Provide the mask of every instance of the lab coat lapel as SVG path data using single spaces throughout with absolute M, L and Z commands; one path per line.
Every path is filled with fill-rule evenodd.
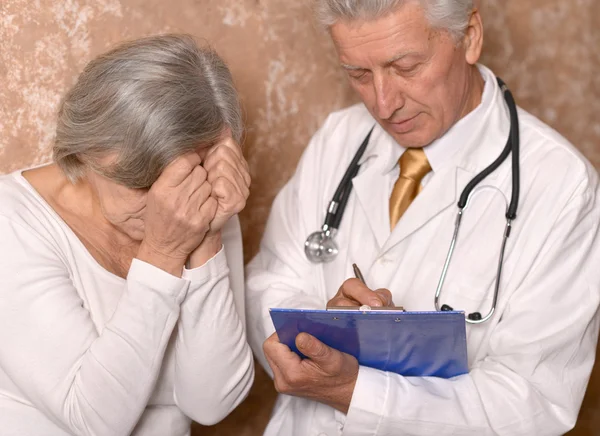
M 412 234 L 417 231 L 441 213 L 458 202 L 460 186 L 464 186 L 473 175 L 469 172 L 457 167 L 453 167 L 434 175 L 425 188 L 415 199 L 406 211 L 396 226 L 383 247 L 383 252 L 388 251 Z
M 388 200 L 386 181 L 385 177 L 381 174 L 381 170 L 375 165 L 369 165 L 366 169 L 353 179 L 353 186 L 359 203 L 367 219 L 370 229 L 374 235 L 380 249 L 384 244 L 389 235 L 389 221 L 387 204 Z

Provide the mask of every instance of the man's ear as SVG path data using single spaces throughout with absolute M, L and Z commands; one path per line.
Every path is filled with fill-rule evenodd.
M 468 64 L 474 65 L 478 62 L 481 55 L 483 44 L 483 37 L 484 33 L 483 28 L 482 18 L 478 8 L 474 8 L 472 12 L 467 26 L 463 40 L 463 42 L 465 49 L 465 57 Z

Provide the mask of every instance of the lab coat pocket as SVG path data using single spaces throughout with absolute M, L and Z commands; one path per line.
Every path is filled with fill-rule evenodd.
M 442 289 L 440 296 L 440 305 L 447 304 L 455 310 L 462 310 L 467 314 L 479 311 L 484 317 L 490 309 L 493 299 L 494 281 L 494 277 L 478 277 L 466 271 L 461 271 L 456 274 L 454 279 L 447 280 Z
M 494 277 L 490 270 L 485 273 L 481 270 L 474 271 L 469 261 L 450 263 L 440 294 L 439 301 L 439 308 L 446 304 L 455 310 L 463 311 L 467 314 L 477 311 L 483 312 L 489 309 L 487 305 L 491 305 L 493 293 Z M 442 272 L 444 261 L 443 257 L 439 256 L 435 259 L 428 259 L 424 264 L 424 270 L 429 273 L 421 275 L 419 280 L 416 284 L 417 288 L 430 289 L 431 301 L 439 284 Z

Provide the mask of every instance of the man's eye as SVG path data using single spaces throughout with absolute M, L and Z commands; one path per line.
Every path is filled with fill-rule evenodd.
M 350 78 L 354 80 L 359 81 L 364 80 L 367 76 L 367 72 L 355 71 L 356 72 L 352 72 L 348 73 Z
M 403 74 L 411 74 L 416 72 L 420 64 L 413 64 L 415 65 L 406 66 L 402 66 L 398 65 L 397 64 L 395 68 L 398 73 Z

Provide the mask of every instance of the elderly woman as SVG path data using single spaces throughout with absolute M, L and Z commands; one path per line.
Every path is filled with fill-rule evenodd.
M 209 425 L 221 420 L 243 400 L 253 381 L 253 359 L 245 338 L 241 233 L 236 214 L 244 207 L 251 178 L 237 142 L 241 137 L 242 123 L 237 95 L 227 66 L 212 50 L 199 48 L 189 36 L 169 35 L 128 42 L 92 61 L 66 96 L 60 109 L 53 164 L 0 177 L 0 434 L 7 436 L 119 435 L 176 436 L 189 434 L 191 419 Z

